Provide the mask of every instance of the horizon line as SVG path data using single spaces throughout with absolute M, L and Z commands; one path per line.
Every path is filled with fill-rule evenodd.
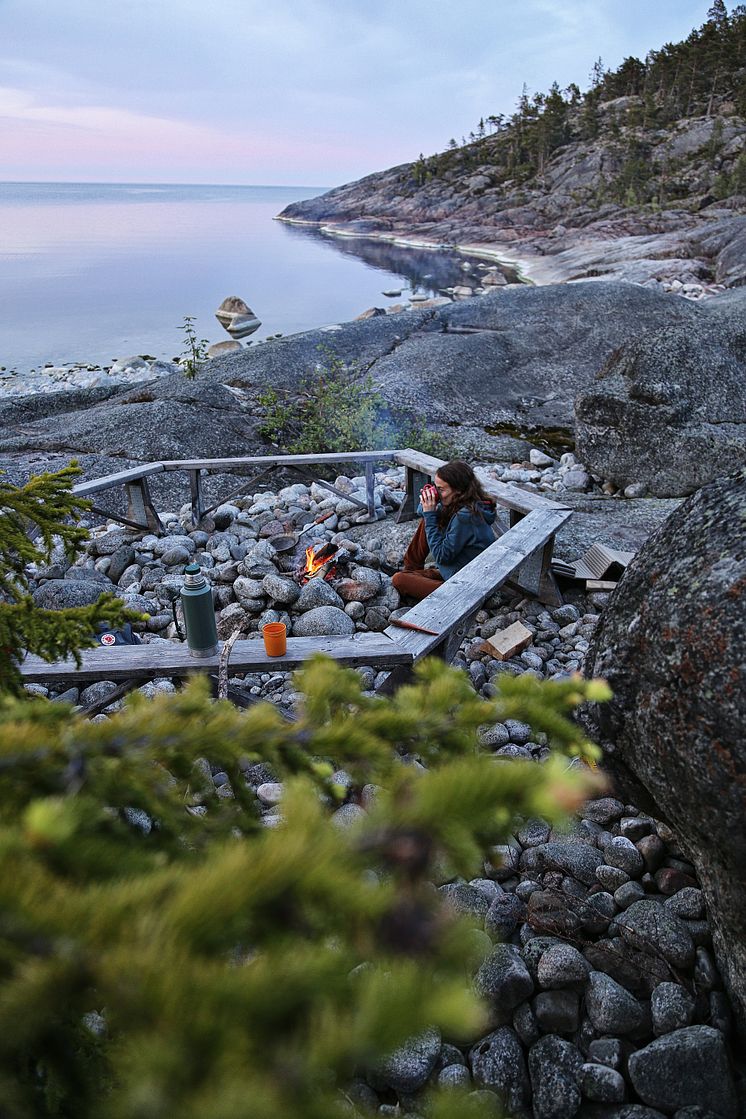
M 74 180 L 58 179 L 41 180 L 35 179 L 0 179 L 0 186 L 5 185 L 93 185 L 100 186 L 107 185 L 130 186 L 181 186 L 254 188 L 271 189 L 299 189 L 330 190 L 334 188 L 325 185 L 300 184 L 252 183 L 177 182 L 134 180 L 118 180 L 78 179 Z

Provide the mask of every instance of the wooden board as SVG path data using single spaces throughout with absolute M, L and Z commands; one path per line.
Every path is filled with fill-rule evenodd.
M 618 584 L 617 581 L 607 580 L 588 579 L 586 582 L 586 590 L 589 592 L 609 592 L 615 590 Z
M 164 468 L 162 463 L 156 462 L 141 465 L 121 472 L 97 478 L 74 485 L 71 490 L 75 494 L 85 496 L 162 472 Z
M 295 465 L 310 465 L 320 463 L 357 462 L 393 462 L 398 452 L 392 449 L 387 450 L 293 455 L 282 455 L 212 459 L 176 460 L 165 460 L 159 464 L 166 471 L 201 469 L 227 471 L 248 466 Z
M 186 643 L 172 642 L 165 644 L 159 643 L 136 646 L 117 646 L 87 650 L 81 653 L 81 669 L 76 668 L 73 659 L 49 664 L 38 657 L 29 655 L 19 667 L 24 682 L 74 683 L 101 680 L 147 679 L 159 676 L 185 676 L 198 671 L 217 672 L 218 656 L 201 659 L 191 657 Z M 352 636 L 329 636 L 288 638 L 286 656 L 268 658 L 261 640 L 244 640 L 235 642 L 230 660 L 229 674 L 248 672 L 287 671 L 298 667 L 315 653 L 323 653 L 341 663 L 352 666 L 368 665 L 374 668 L 386 668 L 411 662 L 412 657 L 408 650 L 401 648 L 387 637 L 378 633 L 363 633 Z
M 485 492 L 503 507 L 525 514 L 534 510 L 548 508 L 561 509 L 566 507 L 540 494 L 520 489 L 516 486 L 500 482 L 490 477 L 483 471 L 477 468 L 475 472 Z M 427 475 L 432 479 L 445 461 L 408 448 L 394 452 L 396 461 L 400 464 Z
M 531 512 L 493 544 L 409 611 L 405 619 L 437 632 L 438 636 L 431 636 L 389 627 L 384 632 L 417 660 L 431 652 L 449 637 L 451 630 L 472 616 L 490 595 L 538 548 L 542 548 L 573 513 L 569 510 L 549 508 Z

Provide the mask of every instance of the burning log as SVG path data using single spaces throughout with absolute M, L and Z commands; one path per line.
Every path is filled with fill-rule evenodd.
M 308 547 L 305 551 L 305 565 L 300 574 L 301 581 L 305 583 L 314 578 L 320 577 L 326 579 L 334 575 L 340 555 L 340 550 L 330 542 L 318 547 Z

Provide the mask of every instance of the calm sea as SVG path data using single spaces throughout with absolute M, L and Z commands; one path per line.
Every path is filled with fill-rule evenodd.
M 463 282 L 462 259 L 450 252 L 419 252 L 367 241 L 327 238 L 314 230 L 272 221 L 289 202 L 321 193 L 320 189 L 293 187 L 180 186 L 151 184 L 0 184 L 0 366 L 24 372 L 48 362 L 60 364 L 76 361 L 107 364 L 114 358 L 135 354 L 171 358 L 182 351 L 183 341 L 178 329 L 186 315 L 195 316 L 198 336 L 213 342 L 229 338 L 213 314 L 226 295 L 242 296 L 262 321 L 255 340 L 280 332 L 286 334 L 353 318 L 369 306 L 390 304 L 381 290 L 401 287 L 433 293 L 440 287 Z

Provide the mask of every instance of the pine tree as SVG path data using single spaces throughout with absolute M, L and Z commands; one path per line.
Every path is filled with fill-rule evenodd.
M 555 820 L 588 792 L 588 780 L 560 754 L 589 752 L 569 716 L 576 703 L 606 694 L 600 682 L 509 679 L 502 699 L 486 702 L 475 695 L 466 676 L 434 659 L 418 668 L 416 682 L 389 701 L 365 697 L 358 674 L 320 658 L 308 664 L 296 682 L 306 698 L 298 722 L 289 723 L 268 703 L 240 713 L 225 701 L 212 702 L 200 678 L 179 694 L 149 701 L 137 695 L 107 721 L 94 725 L 64 706 L 6 699 L 0 706 L 0 1105 L 3 1119 L 166 1119 L 350 1119 L 348 1083 L 356 1073 L 374 1072 L 393 1049 L 429 1026 L 465 1045 L 489 1031 L 488 1018 L 468 979 L 489 947 L 447 908 L 430 882 L 490 873 L 490 852 L 526 816 Z M 507 718 L 527 719 L 560 753 L 545 765 L 497 760 L 478 748 L 477 727 Z M 266 778 L 267 766 L 282 785 L 281 817 L 265 827 L 251 787 Z M 424 1108 L 437 1119 L 479 1115 L 460 1094 L 448 1094 Z M 354 827 L 341 827 L 335 809 L 359 804 L 365 790 L 369 810 L 342 809 L 359 817 Z M 211 774 L 223 772 L 218 792 Z
M 56 547 L 71 557 L 87 538 L 87 531 L 78 525 L 79 514 L 91 504 L 72 494 L 71 487 L 80 470 L 73 464 L 56 473 L 45 473 L 34 477 L 22 488 L 0 481 L 0 655 L 0 692 L 19 692 L 22 682 L 16 666 L 27 650 L 50 661 L 77 654 L 79 649 L 94 645 L 96 626 L 102 622 L 118 627 L 130 616 L 113 595 L 103 595 L 95 605 L 56 611 L 37 608 L 29 593 L 27 566 L 50 560 Z

